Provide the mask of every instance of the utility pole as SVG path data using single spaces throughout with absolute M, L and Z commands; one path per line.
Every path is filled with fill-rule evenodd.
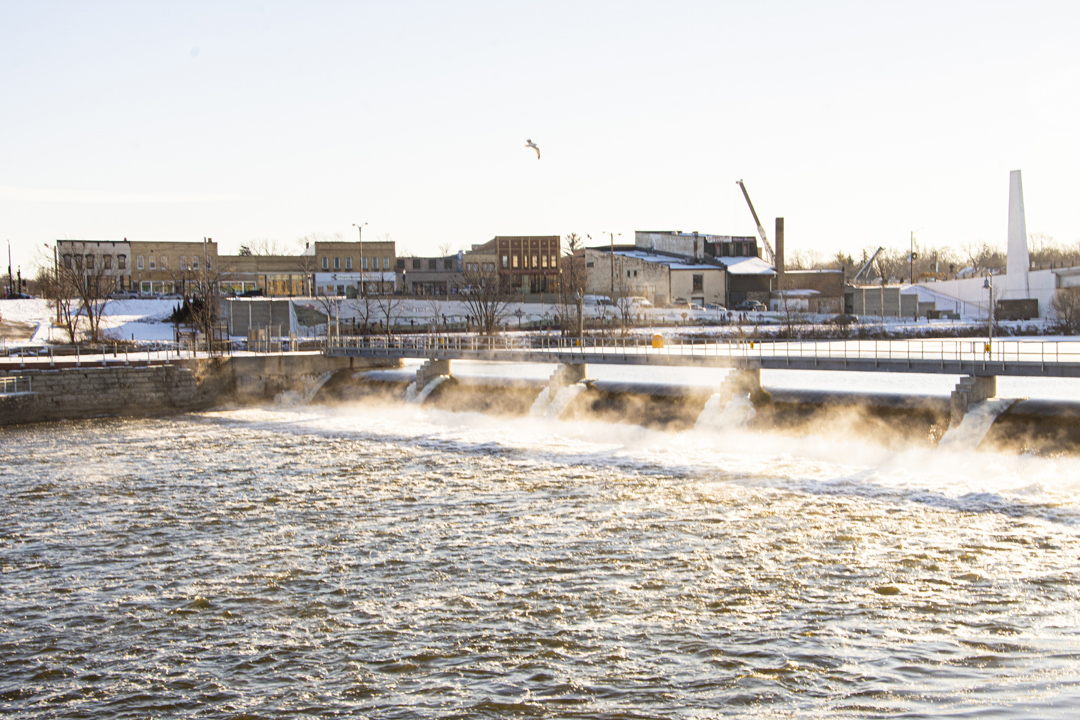
M 616 233 L 608 232 L 609 236 L 610 246 L 611 280 L 610 300 L 614 303 L 615 297 L 615 285 L 614 281 L 615 277 L 615 265 L 614 246 L 613 239 Z M 617 234 L 621 236 L 621 232 Z
M 914 230 L 911 234 L 909 254 L 909 283 L 913 285 L 913 260 L 917 257 L 914 248 Z
M 359 260 L 360 284 L 360 297 L 364 298 L 364 274 L 363 259 L 362 236 L 362 227 L 368 224 L 367 222 L 359 224 L 353 223 L 353 227 L 357 227 L 358 231 Z

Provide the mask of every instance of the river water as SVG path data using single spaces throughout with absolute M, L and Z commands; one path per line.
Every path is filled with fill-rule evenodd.
M 795 438 L 739 431 L 662 433 L 636 427 L 450 413 L 414 405 L 233 409 L 157 420 L 98 420 L 0 430 L 0 710 L 5 718 L 549 717 L 590 718 L 1074 717 L 1080 701 L 1080 462 L 1070 458 L 1009 456 L 929 449 L 884 450 L 863 439 Z

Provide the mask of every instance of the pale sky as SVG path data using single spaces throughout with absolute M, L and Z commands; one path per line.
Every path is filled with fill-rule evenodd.
M 1045 232 L 1064 245 L 1080 242 L 1080 41 L 1080 2 L 587 2 L 439 1 L 317 2 L 35 2 L 0 0 L 0 232 L 25 274 L 54 239 L 196 240 L 212 236 L 226 254 L 263 237 L 294 249 L 296 238 L 311 233 L 355 237 L 354 223 L 366 223 L 365 240 L 389 234 L 401 253 L 435 254 L 444 243 L 456 251 L 499 235 L 592 234 L 615 231 L 628 243 L 637 229 L 753 235 L 755 226 L 735 181 L 742 177 L 772 240 L 773 217 L 785 216 L 788 251 L 851 252 L 873 246 L 906 247 L 911 230 L 925 244 L 961 246 L 975 242 L 1006 243 L 1009 170 L 1022 169 L 1029 232 Z M 541 146 L 541 160 L 524 144 L 527 138 Z

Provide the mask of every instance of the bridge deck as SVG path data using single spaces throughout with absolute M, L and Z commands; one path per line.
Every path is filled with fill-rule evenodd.
M 332 339 L 324 352 L 332 356 L 465 360 L 524 363 L 609 364 L 731 368 L 819 370 L 993 376 L 1080 377 L 1080 341 L 994 340 L 988 353 L 985 339 L 905 340 L 871 341 L 864 340 L 790 341 L 687 342 L 656 348 L 635 340 L 587 338 L 582 341 L 550 337 L 482 337 L 452 336 L 346 337 Z

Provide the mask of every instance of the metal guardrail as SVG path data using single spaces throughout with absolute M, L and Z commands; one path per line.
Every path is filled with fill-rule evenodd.
M 1072 376 L 1080 377 L 1080 341 L 998 340 L 977 339 L 845 340 L 802 341 L 745 339 L 727 340 L 688 339 L 656 345 L 647 337 L 611 338 L 592 337 L 572 338 L 546 336 L 496 336 L 420 335 L 332 337 L 326 341 L 327 354 L 417 358 L 458 356 L 482 359 L 534 362 L 559 362 L 579 356 L 582 362 L 629 361 L 647 365 L 652 358 L 659 364 L 703 364 L 816 369 L 889 370 L 903 364 L 922 372 L 967 372 L 966 368 L 988 368 L 1010 374 Z
M 0 395 L 6 395 L 20 393 L 32 393 L 32 379 L 30 376 L 16 375 L 0 375 Z

